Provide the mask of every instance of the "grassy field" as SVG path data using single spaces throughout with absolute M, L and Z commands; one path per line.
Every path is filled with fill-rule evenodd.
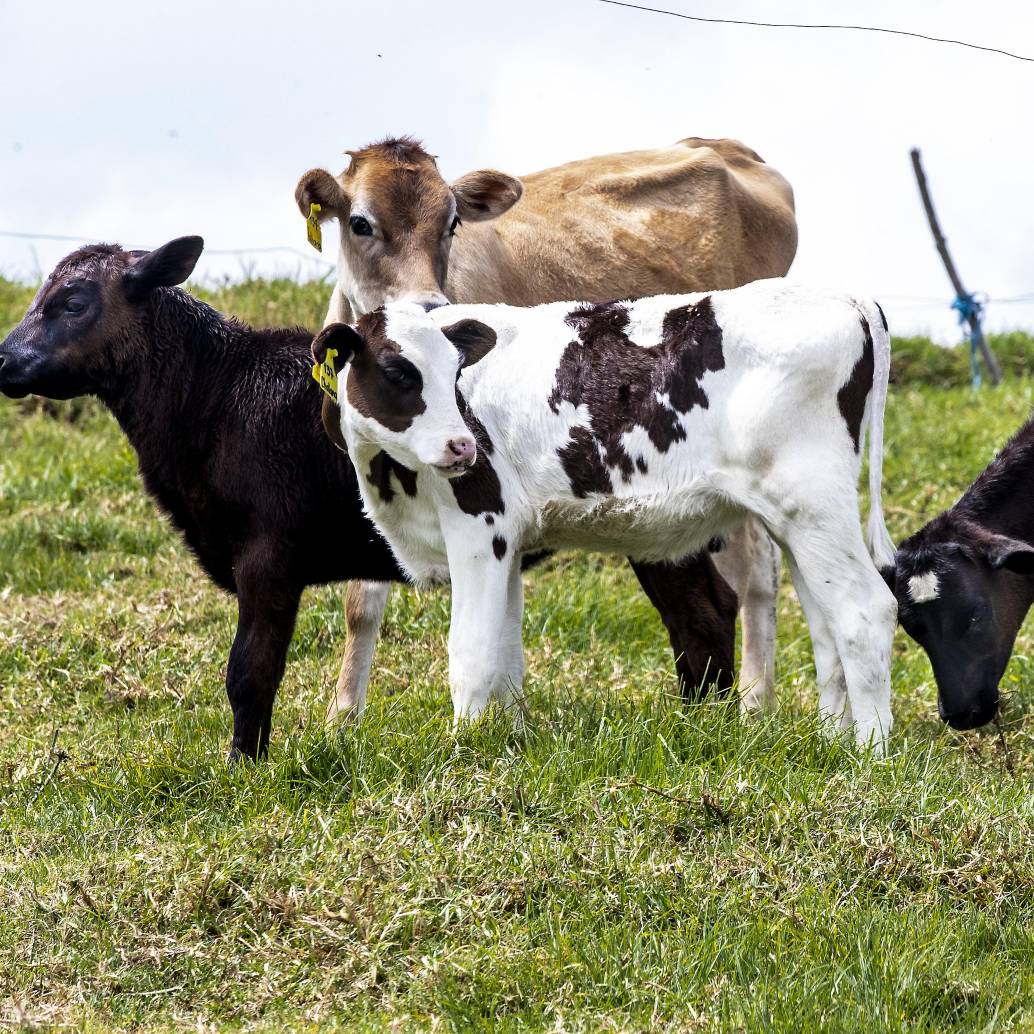
M 357 727 L 328 731 L 322 724 L 345 637 L 341 591 L 310 591 L 303 605 L 265 764 L 226 769 L 229 717 L 221 680 L 234 626 L 234 601 L 209 586 L 139 487 L 133 456 L 113 421 L 95 405 L 0 404 L 0 1026 L 29 1030 L 641 1030 L 914 1031 L 1034 1030 L 1034 834 L 1031 628 L 1024 630 L 1009 670 L 1003 731 L 955 735 L 938 723 L 930 670 L 921 652 L 899 633 L 894 662 L 896 724 L 890 756 L 878 761 L 820 735 L 808 636 L 795 598 L 783 591 L 778 661 L 779 713 L 745 722 L 723 705 L 681 709 L 660 623 L 620 561 L 562 556 L 527 576 L 528 721 L 519 734 L 499 715 L 452 734 L 445 657 L 447 592 L 395 590 L 373 676 L 370 711 Z M 999 390 L 968 391 L 964 357 L 937 357 L 936 384 L 923 383 L 922 342 L 901 347 L 889 410 L 885 495 L 892 534 L 900 538 L 954 499 L 1031 409 L 1034 383 L 1016 374 Z M 259 282 L 213 293 L 216 303 L 261 322 L 320 322 L 321 289 Z M 18 318 L 32 292 L 0 281 L 0 333 Z M 1032 342 L 1017 335 L 1007 365 L 1019 372 Z

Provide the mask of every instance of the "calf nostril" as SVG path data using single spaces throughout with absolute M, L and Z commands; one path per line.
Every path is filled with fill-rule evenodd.
M 473 455 L 474 449 L 473 443 L 467 440 L 461 439 L 453 439 L 448 442 L 448 446 L 452 454 L 461 459 L 467 458 Z

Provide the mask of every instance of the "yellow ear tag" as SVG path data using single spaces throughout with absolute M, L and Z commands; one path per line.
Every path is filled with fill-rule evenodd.
M 317 251 L 322 252 L 322 234 L 320 225 L 317 216 L 321 209 L 321 205 L 316 203 L 311 203 L 309 214 L 306 220 L 307 226 L 307 237 L 308 241 Z
M 314 364 L 312 368 L 312 375 L 322 391 L 336 403 L 338 399 L 337 390 L 337 375 L 333 360 L 339 354 L 337 349 L 327 349 L 326 356 L 324 362 Z

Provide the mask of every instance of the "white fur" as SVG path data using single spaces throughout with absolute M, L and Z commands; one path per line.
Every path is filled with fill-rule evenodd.
M 939 577 L 935 572 L 931 571 L 924 574 L 910 577 L 908 584 L 909 595 L 913 602 L 920 604 L 935 601 L 939 596 Z
M 475 716 L 490 700 L 519 690 L 519 606 L 513 577 L 521 553 L 537 549 L 576 548 L 612 551 L 646 561 L 674 560 L 704 548 L 710 538 L 734 531 L 751 514 L 783 545 L 811 627 L 824 714 L 854 728 L 857 738 L 882 748 L 891 725 L 889 670 L 895 604 L 865 548 L 858 513 L 857 479 L 862 465 L 836 400 L 862 354 L 861 306 L 854 299 L 772 280 L 710 295 L 722 336 L 723 369 L 705 372 L 700 382 L 709 402 L 677 417 L 687 436 L 662 453 L 637 428 L 624 437 L 628 451 L 648 464 L 627 482 L 612 470 L 613 493 L 577 498 L 557 455 L 575 426 L 589 425 L 587 409 L 563 403 L 555 414 L 547 403 L 562 354 L 574 334 L 564 321 L 572 302 L 523 309 L 499 305 L 451 306 L 426 314 L 406 305 L 389 306 L 388 334 L 424 376 L 426 409 L 405 432 L 390 432 L 344 404 L 341 429 L 360 473 L 381 448 L 418 474 L 418 497 L 387 506 L 360 476 L 364 502 L 406 570 L 418 580 L 439 576 L 449 567 L 454 590 L 450 651 L 450 679 L 456 716 Z M 437 328 L 464 318 L 478 319 L 497 331 L 497 346 L 460 377 L 460 390 L 495 444 L 491 462 L 501 483 L 505 509 L 490 524 L 459 509 L 450 484 L 426 461 L 457 429 L 460 414 L 447 386 L 455 375 L 458 353 Z M 876 379 L 862 426 L 872 425 L 869 466 L 876 471 L 869 538 L 882 555 L 889 541 L 881 518 L 876 443 L 882 443 L 883 402 L 889 365 L 889 338 L 880 320 L 867 315 L 874 342 Z M 657 344 L 666 312 L 703 299 L 698 295 L 647 298 L 630 304 L 630 337 L 639 345 Z M 502 562 L 491 550 L 496 534 L 508 543 Z

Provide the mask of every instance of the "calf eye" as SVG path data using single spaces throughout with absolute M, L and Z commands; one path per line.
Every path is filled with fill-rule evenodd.
M 354 215 L 349 218 L 349 225 L 353 233 L 358 236 L 370 236 L 374 233 L 372 227 L 368 220 L 362 216 Z
M 395 385 L 401 386 L 409 383 L 410 377 L 406 371 L 396 367 L 385 367 L 382 372 L 386 380 Z
M 81 313 L 86 307 L 86 303 L 78 297 L 72 296 L 67 299 L 64 307 L 66 313 L 73 314 Z

